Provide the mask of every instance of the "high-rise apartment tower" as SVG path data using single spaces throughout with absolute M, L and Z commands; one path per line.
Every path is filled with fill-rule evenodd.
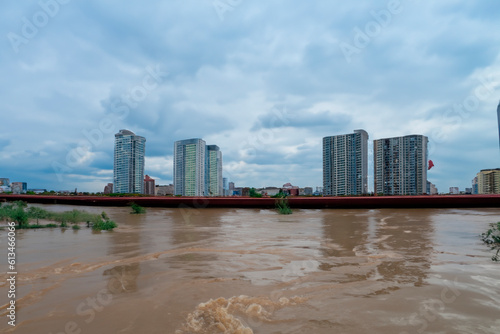
M 363 130 L 356 130 L 351 134 L 338 135 L 323 138 L 323 195 L 328 196 L 353 195 L 360 195 L 368 192 L 368 133 Z
M 477 194 L 500 194 L 500 169 L 498 168 L 496 169 L 485 169 L 480 171 L 476 176 L 477 180 Z
M 499 146 L 500 144 L 500 100 L 499 103 L 497 107 L 497 117 L 498 125 L 499 141 Z
M 205 196 L 206 180 L 206 144 L 204 140 L 197 138 L 191 139 L 176 141 L 174 145 L 174 195 L 191 196 Z
M 428 137 L 421 135 L 410 135 L 406 136 L 389 138 L 374 140 L 374 189 L 375 193 L 387 195 L 418 195 L 426 193 L 427 183 L 427 151 Z
M 223 196 L 224 194 L 223 188 L 222 167 L 222 153 L 217 145 L 207 145 L 206 148 L 206 196 Z
M 144 186 L 145 146 L 146 139 L 143 137 L 135 135 L 132 131 L 126 130 L 120 130 L 115 136 L 114 159 L 114 193 L 143 193 Z

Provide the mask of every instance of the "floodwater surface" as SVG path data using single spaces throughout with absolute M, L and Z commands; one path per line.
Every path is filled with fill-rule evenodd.
M 500 333 L 500 265 L 491 261 L 492 252 L 480 241 L 479 234 L 487 230 L 489 224 L 499 220 L 500 209 L 294 210 L 293 215 L 280 215 L 273 210 L 243 209 L 148 209 L 146 214 L 130 214 L 128 208 L 108 208 L 44 205 L 45 209 L 57 211 L 79 209 L 98 213 L 104 210 L 119 226 L 112 232 L 94 232 L 84 226 L 79 230 L 65 229 L 17 230 L 17 326 L 7 325 L 7 231 L 0 231 L 0 253 L 2 266 L 0 331 L 18 333 L 161 333 L 174 334 L 197 333 L 260 333 L 269 334 L 314 333 Z

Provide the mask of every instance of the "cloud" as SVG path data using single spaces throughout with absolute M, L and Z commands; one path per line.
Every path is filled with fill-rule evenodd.
M 319 1 L 290 3 L 283 0 L 263 3 L 242 2 L 220 18 L 210 2 L 180 2 L 150 1 L 147 5 L 133 0 L 125 6 L 117 0 L 73 2 L 60 6 L 58 13 L 15 51 L 7 38 L 1 40 L 0 111 L 2 115 L 2 131 L 0 135 L 0 176 L 28 182 L 29 187 L 99 191 L 112 179 L 114 133 L 125 127 L 146 138 L 146 171 L 163 183 L 172 183 L 173 142 L 180 139 L 200 137 L 222 149 L 225 175 L 238 185 L 278 185 L 289 182 L 302 186 L 320 186 L 322 182 L 321 137 L 366 129 L 371 140 L 416 133 L 429 136 L 433 161 L 438 163 L 428 176 L 443 191 L 451 186 L 470 187 L 470 181 L 480 169 L 497 165 L 498 133 L 496 126 L 496 108 L 500 94 L 500 39 L 496 27 L 496 17 L 500 4 L 493 0 L 465 3 L 448 0 L 437 2 L 401 1 L 401 10 L 384 23 L 376 16 L 388 9 L 386 2 L 359 1 L 354 4 Z M 22 36 L 23 17 L 30 19 L 41 8 L 37 1 L 5 3 L 0 16 L 0 29 L 3 37 L 12 32 Z M 158 66 L 167 74 L 143 96 L 138 95 L 126 115 L 117 112 L 116 105 L 128 96 L 142 92 L 151 68 Z M 356 39 L 365 41 L 349 61 L 340 47 L 341 42 L 356 46 Z M 65 169 L 61 179 L 54 164 Z M 469 110 L 454 108 L 469 103 Z M 381 26 L 369 34 L 366 29 Z

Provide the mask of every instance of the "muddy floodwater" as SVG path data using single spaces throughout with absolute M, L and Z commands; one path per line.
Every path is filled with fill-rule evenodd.
M 243 209 L 149 209 L 142 215 L 129 214 L 129 208 L 109 208 L 43 205 L 45 209 L 59 211 L 78 209 L 99 213 L 104 210 L 120 226 L 111 232 L 94 232 L 84 226 L 79 230 L 46 229 L 17 231 L 16 327 L 9 326 L 7 316 L 7 231 L 0 231 L 1 281 L 0 332 L 61 334 L 94 333 L 259 333 L 270 334 L 305 333 L 500 333 L 500 265 L 491 261 L 492 254 L 477 236 L 487 230 L 489 224 L 500 220 L 500 209 L 294 210 L 293 215 L 279 215 L 273 210 Z

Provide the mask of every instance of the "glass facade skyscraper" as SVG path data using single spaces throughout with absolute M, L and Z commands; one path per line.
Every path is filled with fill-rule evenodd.
M 223 196 L 222 159 L 222 153 L 217 145 L 206 145 L 205 141 L 198 138 L 176 141 L 174 145 L 174 194 L 185 196 Z
M 421 135 L 410 135 L 406 136 L 389 138 L 374 140 L 374 191 L 379 194 L 388 195 L 418 195 L 426 193 L 427 183 L 427 151 L 428 137 Z
M 499 141 L 499 147 L 500 145 L 500 100 L 499 103 L 497 107 L 497 117 L 498 125 Z
M 174 195 L 191 196 L 204 196 L 205 194 L 206 181 L 205 177 L 206 167 L 206 144 L 204 140 L 197 138 L 194 139 L 191 139 L 176 141 L 174 145 Z
M 222 153 L 217 145 L 207 145 L 206 158 L 206 196 L 223 196 L 224 194 L 223 188 L 222 167 Z
M 132 131 L 126 130 L 120 130 L 115 136 L 114 159 L 114 193 L 143 193 L 144 189 L 144 176 L 145 154 L 145 145 L 146 139 L 143 137 L 135 135 Z
M 328 196 L 355 195 L 360 195 L 368 192 L 368 133 L 363 130 L 355 130 L 354 133 L 327 137 L 323 137 L 323 195 Z

